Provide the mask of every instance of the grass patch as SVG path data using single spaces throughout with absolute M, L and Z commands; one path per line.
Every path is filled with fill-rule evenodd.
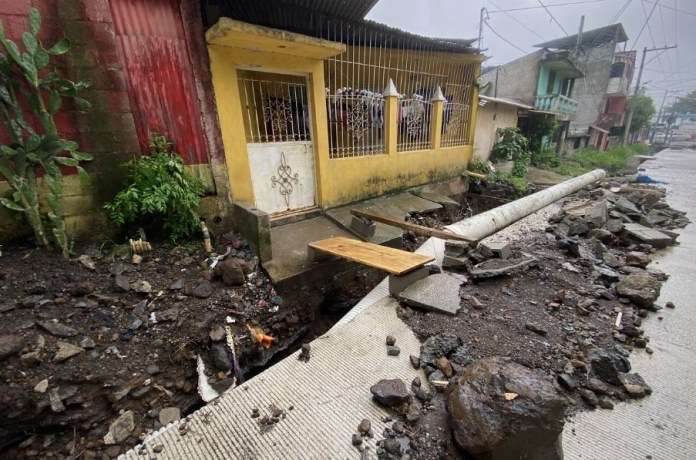
M 636 144 L 631 146 L 616 146 L 605 151 L 599 151 L 592 149 L 584 149 L 574 155 L 570 158 L 562 160 L 560 166 L 555 170 L 560 174 L 571 176 L 577 176 L 598 168 L 604 169 L 610 175 L 616 175 L 625 167 L 628 160 L 632 155 L 645 153 L 645 147 L 649 147 L 642 144 Z

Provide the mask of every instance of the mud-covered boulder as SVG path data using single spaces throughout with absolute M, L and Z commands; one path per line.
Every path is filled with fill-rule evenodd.
M 628 275 L 616 284 L 616 292 L 620 297 L 624 297 L 630 300 L 639 307 L 647 308 L 651 307 L 654 302 L 658 297 L 661 289 L 661 283 L 656 279 L 647 273 L 637 272 Z
M 447 410 L 450 416 L 455 440 L 460 447 L 477 459 L 496 460 L 518 458 L 523 451 L 526 459 L 553 460 L 563 458 L 561 436 L 564 425 L 564 400 L 547 376 L 515 363 L 507 358 L 494 357 L 477 361 L 464 368 L 462 375 L 454 380 L 447 389 Z

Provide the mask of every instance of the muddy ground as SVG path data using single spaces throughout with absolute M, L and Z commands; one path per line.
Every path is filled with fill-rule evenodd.
M 240 378 L 249 378 L 327 330 L 384 277 L 384 273 L 361 267 L 318 285 L 299 287 L 295 292 L 275 292 L 240 235 L 226 234 L 214 240 L 217 255 L 231 248 L 224 273 L 215 274 L 208 269 L 210 261 L 197 240 L 184 245 L 158 243 L 136 264 L 124 246 L 78 247 L 80 258 L 66 261 L 51 252 L 24 245 L 5 246 L 0 260 L 0 403 L 0 458 L 113 458 L 139 442 L 147 432 L 157 429 L 174 415 L 186 416 L 204 404 L 197 390 L 196 356 L 205 360 L 207 380 L 220 393 Z M 404 306 L 399 314 L 422 341 L 441 332 L 454 332 L 465 351 L 452 360 L 453 369 L 485 356 L 507 356 L 556 380 L 561 372 L 579 377 L 586 371 L 587 350 L 597 347 L 629 353 L 636 345 L 649 351 L 648 339 L 639 334 L 628 336 L 614 328 L 617 312 L 621 310 L 626 325 L 637 327 L 647 311 L 611 293 L 614 284 L 597 279 L 594 269 L 598 256 L 574 258 L 556 242 L 553 232 L 538 231 L 510 243 L 513 256 L 527 255 L 538 258 L 538 266 L 517 274 L 466 283 L 461 287 L 462 308 L 455 318 Z M 441 392 L 423 402 L 419 419 L 403 420 L 410 438 L 406 444 L 412 458 L 466 458 L 454 444 Z M 506 190 L 494 187 L 481 190 L 491 196 L 461 195 L 461 208 L 410 217 L 413 222 L 438 228 L 506 202 Z M 603 247 L 619 261 L 616 270 L 632 271 L 624 256 L 628 250 L 654 251 L 616 237 L 605 240 Z M 133 413 L 133 426 L 124 433 L 111 433 L 115 443 L 104 443 L 111 423 L 127 410 Z M 569 411 L 594 408 L 578 391 L 567 391 L 556 383 L 569 399 Z M 425 238 L 405 232 L 404 247 L 414 250 Z M 584 234 L 576 237 L 587 251 L 598 247 Z M 231 329 L 236 356 L 226 346 L 225 325 Z M 604 404 L 605 408 L 627 397 L 617 390 Z M 602 193 L 582 191 L 579 198 L 604 199 Z M 259 333 L 274 337 L 265 349 Z
M 242 378 L 247 379 L 324 332 L 382 279 L 378 271 L 360 268 L 328 280 L 321 286 L 299 287 L 295 292 L 276 292 L 239 235 L 227 235 L 215 247 L 221 255 L 229 245 L 233 252 L 227 259 L 243 269 L 241 279 L 212 277 L 202 243 L 197 241 L 182 245 L 155 242 L 153 251 L 142 254 L 142 262 L 134 264 L 126 247 L 82 247 L 77 252 L 83 258 L 66 261 L 51 251 L 23 245 L 5 246 L 0 259 L 0 400 L 0 458 L 112 458 L 137 444 L 144 433 L 158 428 L 172 418 L 162 420 L 159 413 L 187 415 L 204 404 L 197 390 L 196 355 L 203 357 L 209 382 L 220 393 Z M 122 412 L 133 411 L 134 426 L 131 434 L 111 445 L 103 443 L 111 424 Z M 227 339 L 224 327 L 229 326 L 234 339 L 237 363 L 241 372 L 235 372 L 233 355 L 223 344 Z M 267 350 L 249 331 L 249 326 L 274 338 Z

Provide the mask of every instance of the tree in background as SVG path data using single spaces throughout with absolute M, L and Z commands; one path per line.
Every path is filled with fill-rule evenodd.
M 676 103 L 666 109 L 666 113 L 676 112 L 677 113 L 696 113 L 696 90 L 689 92 L 685 97 L 680 97 Z
M 652 117 L 656 111 L 652 98 L 648 96 L 639 94 L 636 97 L 634 110 L 630 128 L 630 132 L 633 133 L 639 132 L 648 126 Z M 626 108 L 627 113 L 633 101 L 634 97 L 630 97 L 627 102 Z

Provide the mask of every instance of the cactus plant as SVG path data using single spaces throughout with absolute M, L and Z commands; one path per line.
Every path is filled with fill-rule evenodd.
M 0 20 L 0 110 L 10 140 L 10 144 L 0 145 L 0 174 L 11 186 L 12 196 L 0 198 L 0 204 L 12 210 L 22 212 L 31 226 L 38 246 L 47 246 L 53 240 L 65 257 L 69 257 L 69 246 L 63 214 L 61 165 L 75 167 L 82 178 L 88 175 L 79 163 L 93 159 L 91 155 L 78 151 L 78 143 L 60 138 L 54 119 L 65 97 L 71 99 L 80 107 L 89 108 L 89 102 L 76 96 L 78 92 L 91 86 L 88 81 L 73 81 L 63 78 L 55 69 L 49 68 L 53 57 L 67 53 L 70 49 L 70 41 L 64 37 L 49 48 L 45 48 L 37 37 L 41 24 L 41 17 L 37 9 L 32 8 L 28 16 L 29 30 L 22 33 L 23 53 L 15 42 L 5 37 L 3 24 Z M 47 189 L 47 211 L 44 218 L 41 211 L 37 180 L 41 173 Z M 51 230 L 51 235 L 47 234 L 47 227 Z

